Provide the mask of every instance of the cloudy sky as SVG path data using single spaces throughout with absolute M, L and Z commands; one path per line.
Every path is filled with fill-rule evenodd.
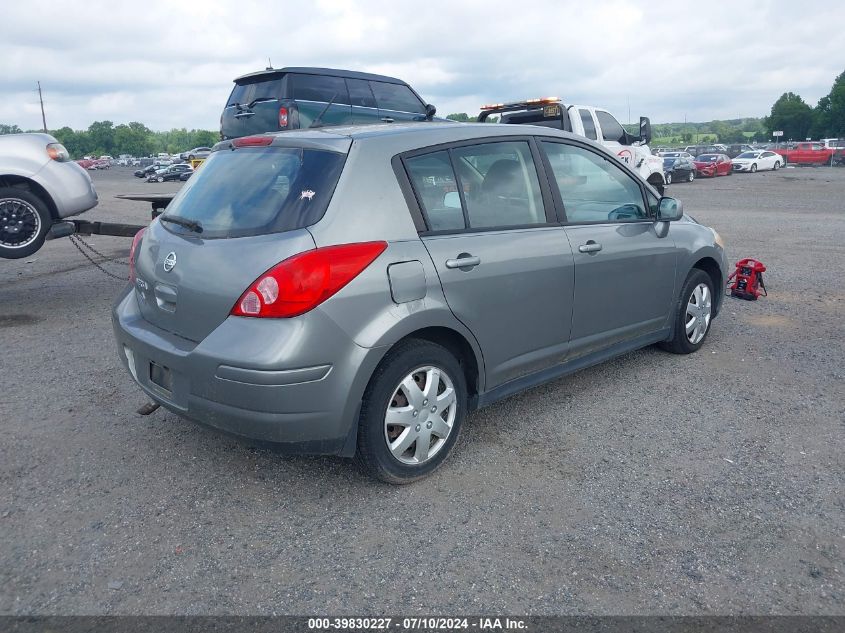
M 551 95 L 561 96 L 566 102 L 608 107 L 623 123 L 645 114 L 656 122 L 712 120 L 767 115 L 775 99 L 786 90 L 796 92 L 812 105 L 829 91 L 835 77 L 845 70 L 845 50 L 842 46 L 845 4 L 842 0 L 705 1 L 603 0 L 510 2 L 463 0 L 413 2 L 369 0 L 283 2 L 239 0 L 50 1 L 4 2 L 0 33 L 0 122 L 28 129 L 41 127 L 36 81 L 42 81 L 48 127 L 86 128 L 93 120 L 140 121 L 159 131 L 176 127 L 218 129 L 220 112 L 236 76 L 266 67 L 268 56 L 274 66 L 323 66 L 389 74 L 406 80 L 444 116 L 455 111 L 476 114 L 481 103 Z

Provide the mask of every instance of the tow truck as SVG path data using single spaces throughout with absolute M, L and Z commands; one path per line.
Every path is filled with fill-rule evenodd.
M 650 121 L 647 117 L 639 117 L 639 135 L 629 134 L 613 115 L 606 110 L 592 106 L 566 105 L 557 97 L 543 97 L 514 102 L 483 105 L 477 121 L 484 122 L 493 115 L 499 115 L 501 124 L 525 124 L 556 128 L 596 141 L 606 147 L 638 173 L 662 194 L 666 183 L 663 168 L 663 159 L 653 155 L 648 145 L 652 137 Z

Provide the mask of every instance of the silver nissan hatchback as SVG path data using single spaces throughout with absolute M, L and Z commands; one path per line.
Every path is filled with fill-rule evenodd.
M 114 305 L 113 324 L 121 359 L 147 396 L 179 415 L 239 435 L 279 443 L 292 451 L 353 456 L 371 475 L 390 483 L 407 483 L 429 474 L 449 456 L 468 412 L 531 387 L 652 343 L 679 354 L 695 352 L 704 342 L 723 297 L 727 261 L 718 234 L 683 214 L 681 202 L 661 196 L 635 173 L 596 143 L 549 128 L 448 123 L 410 123 L 283 132 L 221 142 L 167 208 L 132 244 L 130 283 Z

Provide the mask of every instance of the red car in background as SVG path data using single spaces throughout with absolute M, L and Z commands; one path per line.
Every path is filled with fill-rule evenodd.
M 709 177 L 715 177 L 721 175 L 728 175 L 732 173 L 732 163 L 730 158 L 725 154 L 703 154 L 695 158 L 694 162 L 696 171 L 700 176 Z

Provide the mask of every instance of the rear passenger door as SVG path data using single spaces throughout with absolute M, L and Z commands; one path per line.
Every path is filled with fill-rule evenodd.
M 304 129 L 312 126 L 319 118 L 319 124 L 324 126 L 352 124 L 352 115 L 346 83 L 343 78 L 327 75 L 291 74 L 288 78 L 288 92 L 295 101 L 299 119 L 299 128 Z
M 573 297 L 573 257 L 564 229 L 555 221 L 550 193 L 534 162 L 538 152 L 532 140 L 504 140 L 458 144 L 436 151 L 426 150 L 405 156 L 404 164 L 429 229 L 420 235 L 438 272 L 447 302 L 455 315 L 471 330 L 481 347 L 485 364 L 487 389 L 560 362 L 567 354 Z
M 370 87 L 370 82 L 366 80 L 346 78 L 346 81 L 351 109 L 352 123 L 357 124 L 372 124 L 380 122 L 379 110 L 374 96 Z
M 544 151 L 558 203 L 562 205 L 566 218 L 565 230 L 572 246 L 575 264 L 575 290 L 572 319 L 571 352 L 573 356 L 582 356 L 620 342 L 646 335 L 666 327 L 674 295 L 677 253 L 671 232 L 663 237 L 658 235 L 653 217 L 657 200 L 649 193 L 648 205 L 641 183 L 616 161 L 586 146 L 554 141 L 543 141 L 541 145 Z
M 389 83 L 377 81 L 370 81 L 370 85 L 378 105 L 380 119 L 385 122 L 416 120 L 425 120 L 425 105 L 407 85 Z

